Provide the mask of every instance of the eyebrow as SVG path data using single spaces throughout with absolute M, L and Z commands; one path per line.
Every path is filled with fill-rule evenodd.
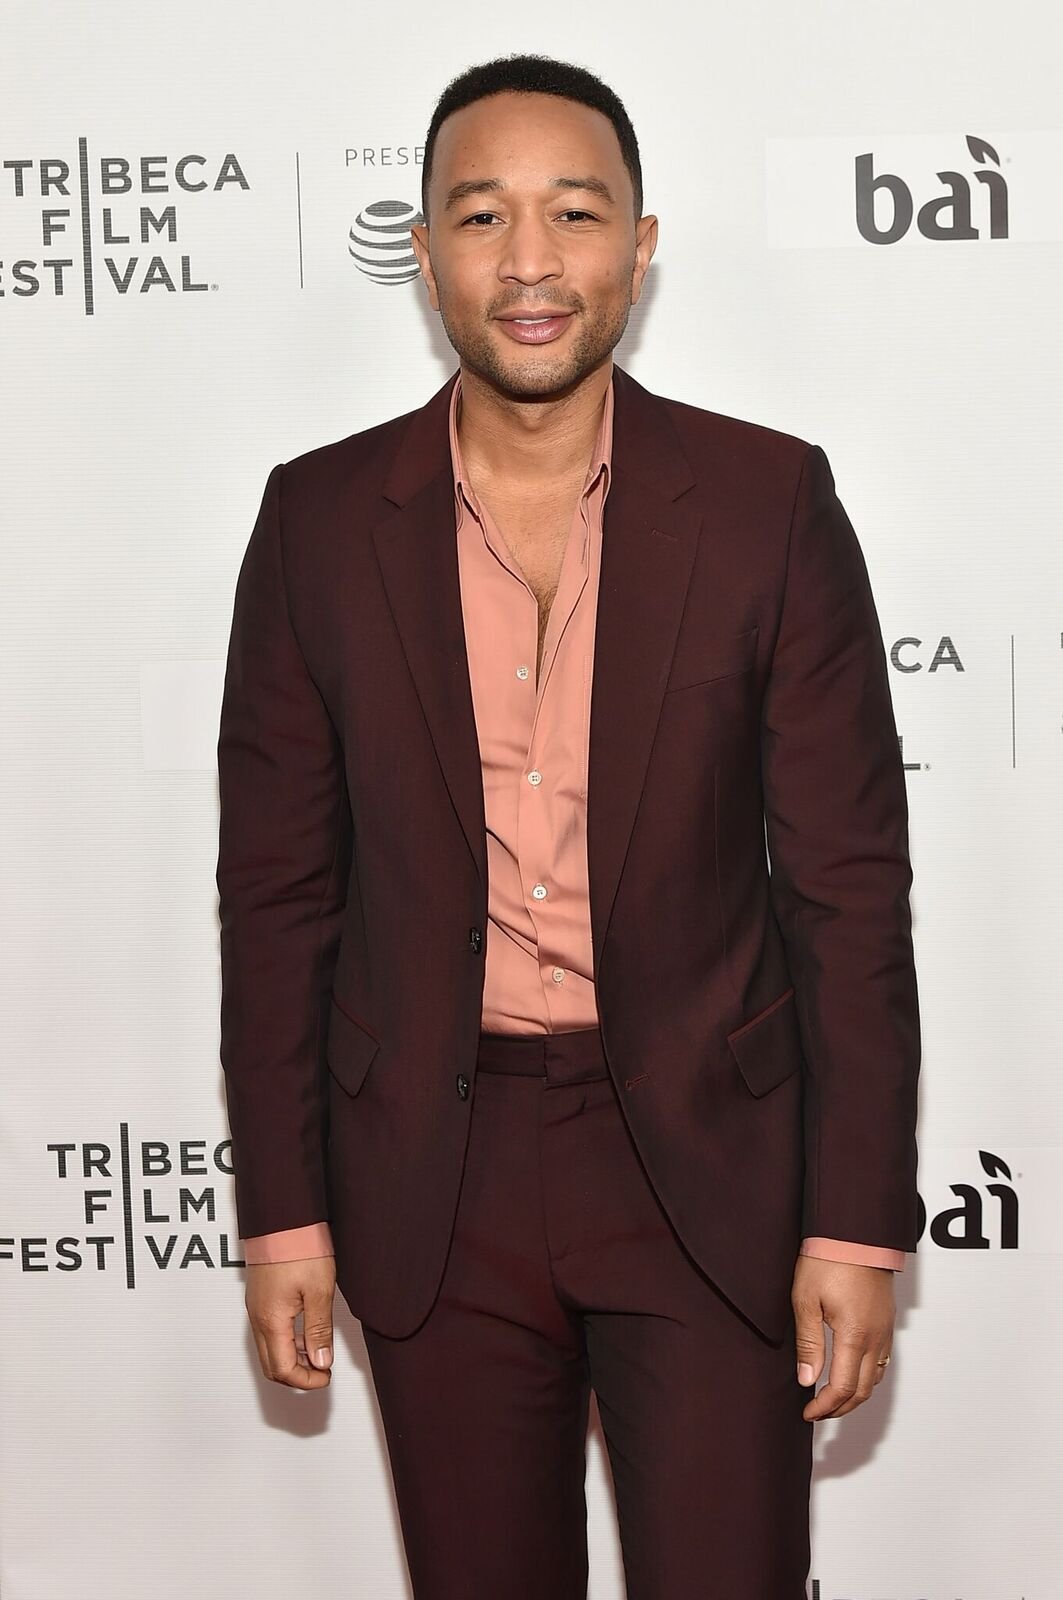
M 485 178 L 463 181 L 453 186 L 447 193 L 443 209 L 447 211 L 466 198 L 478 194 L 503 192 L 506 186 L 500 178 Z M 615 203 L 611 190 L 603 180 L 593 176 L 558 176 L 548 180 L 549 187 L 559 190 L 578 190 L 595 194 L 610 205 Z

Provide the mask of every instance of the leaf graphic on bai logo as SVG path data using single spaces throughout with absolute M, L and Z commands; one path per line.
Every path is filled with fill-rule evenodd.
M 989 158 L 999 167 L 1001 163 L 998 153 L 988 142 L 971 135 L 966 135 L 967 147 L 973 159 L 977 162 L 982 162 Z

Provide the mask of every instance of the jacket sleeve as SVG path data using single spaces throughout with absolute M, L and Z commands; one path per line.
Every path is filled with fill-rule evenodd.
M 289 615 L 282 548 L 283 468 L 277 465 L 270 474 L 237 580 L 217 746 L 220 808 L 218 864 L 221 970 L 221 1056 L 231 1137 L 238 1230 L 242 1238 L 305 1226 L 328 1218 L 324 1159 L 327 1142 L 327 1100 L 321 1034 L 338 944 L 344 886 L 340 881 L 341 842 L 349 817 L 340 741 L 302 655 Z
M 918 1228 L 916 1122 L 921 1043 L 911 924 L 907 793 L 882 639 L 864 558 L 822 448 L 810 445 L 803 463 L 792 514 L 783 602 L 762 715 L 762 767 L 772 900 L 793 973 L 806 1066 L 804 1120 L 806 1167 L 802 1234 L 914 1252 Z

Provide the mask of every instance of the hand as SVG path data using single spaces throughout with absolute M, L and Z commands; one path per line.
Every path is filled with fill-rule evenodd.
M 272 1381 L 303 1390 L 327 1387 L 331 1380 L 333 1329 L 332 1310 L 336 1279 L 333 1255 L 309 1259 L 247 1266 L 245 1303 L 264 1376 Z M 295 1321 L 301 1311 L 303 1327 L 296 1330 Z
M 799 1381 L 813 1386 L 822 1371 L 825 1355 L 824 1323 L 832 1329 L 832 1351 L 828 1380 L 803 1409 L 803 1417 L 810 1422 L 846 1414 L 863 1404 L 888 1370 L 875 1364 L 890 1353 L 895 1318 L 894 1275 L 892 1269 L 832 1261 L 799 1254 L 795 1270 L 791 1298 L 796 1320 L 796 1348 Z

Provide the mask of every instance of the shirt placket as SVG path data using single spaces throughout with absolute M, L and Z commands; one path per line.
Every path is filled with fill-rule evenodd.
M 553 869 L 575 855 L 563 847 L 576 824 L 573 810 L 584 798 L 580 753 L 570 743 L 580 732 L 579 718 L 571 726 L 555 713 L 568 692 L 582 693 L 583 664 L 565 649 L 576 607 L 588 581 L 589 527 L 585 492 L 574 516 L 544 637 L 542 667 L 535 690 L 523 764 L 513 776 L 517 785 L 515 850 L 526 910 L 535 934 L 535 952 L 543 1005 L 543 1022 L 552 1032 L 568 1025 L 565 986 L 570 972 L 561 964 L 576 935 L 572 920 L 587 884 L 562 884 Z M 538 601 L 483 506 L 478 519 L 486 542 L 522 590 L 525 601 L 518 643 L 524 661 L 535 662 L 538 642 Z

